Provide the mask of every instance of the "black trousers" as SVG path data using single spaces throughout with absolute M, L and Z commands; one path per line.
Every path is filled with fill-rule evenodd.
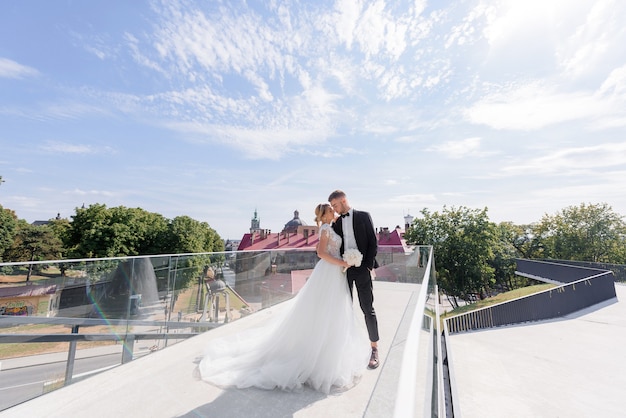
M 347 272 L 347 279 L 352 299 L 353 297 L 353 287 L 356 287 L 359 300 L 359 304 L 364 315 L 365 321 L 371 343 L 379 340 L 378 326 L 376 314 L 373 305 L 373 287 L 371 277 L 371 273 L 367 267 L 362 266 L 358 268 L 354 267 L 349 268 Z

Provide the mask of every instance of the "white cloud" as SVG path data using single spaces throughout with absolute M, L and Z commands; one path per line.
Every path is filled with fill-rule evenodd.
M 20 105 L 22 104 L 9 107 L 0 107 L 0 115 L 6 115 L 12 117 L 28 120 L 33 120 L 43 122 L 54 120 L 77 120 L 89 115 L 101 115 L 109 113 L 104 104 L 101 106 L 86 103 L 86 98 L 91 94 L 87 92 L 79 92 L 83 100 L 73 99 L 54 101 L 57 97 L 51 98 L 49 102 L 34 103 L 27 107 Z
M 168 77 L 168 73 L 155 61 L 146 56 L 142 51 L 139 45 L 139 41 L 136 36 L 130 33 L 125 33 L 124 36 L 126 40 L 127 45 L 131 52 L 132 56 L 135 60 L 140 65 L 158 72 L 163 76 Z
M 557 82 L 561 84 L 570 83 L 584 85 L 606 77 L 606 69 L 621 64 L 626 56 L 626 50 L 620 46 L 626 44 L 626 32 L 623 23 L 626 18 L 626 12 L 617 0 L 581 0 L 573 2 L 568 0 L 530 0 L 526 1 L 504 0 L 505 1 L 480 3 L 476 10 L 485 11 L 486 24 L 481 32 L 489 46 L 483 71 L 495 80 L 507 79 L 512 75 L 520 77 L 543 79 L 550 83 Z
M 351 50 L 355 35 L 355 31 L 362 11 L 362 2 L 353 0 L 337 0 L 334 7 L 336 9 L 326 18 L 332 29 L 338 36 L 339 41 L 345 44 L 347 49 Z
M 609 100 L 601 95 L 588 91 L 559 91 L 559 86 L 552 85 L 540 82 L 532 82 L 527 84 L 515 85 L 502 89 L 496 93 L 489 94 L 477 101 L 465 111 L 465 116 L 469 122 L 476 124 L 483 124 L 496 129 L 529 130 L 535 130 L 559 123 L 592 118 L 604 118 L 612 114 L 625 112 Z
M 489 16 L 489 23 L 484 30 L 484 34 L 491 47 L 495 49 L 501 49 L 514 42 L 516 38 L 520 39 L 531 40 L 550 31 L 550 20 L 553 14 L 553 10 L 558 1 L 547 2 L 540 0 L 528 0 L 524 2 L 520 2 L 513 0 L 506 0 L 496 3 L 492 3 L 493 8 L 483 9 Z M 473 19 L 466 19 L 467 22 Z M 474 14 L 476 10 L 471 11 Z
M 22 207 L 28 210 L 39 209 L 42 205 L 42 199 L 37 197 L 18 195 L 11 195 L 6 197 L 6 204 L 5 208 L 16 207 Z
M 278 160 L 287 155 L 297 151 L 297 147 L 306 146 L 314 146 L 320 143 L 320 131 L 311 129 L 251 129 L 228 125 L 203 124 L 195 122 L 180 122 L 176 123 L 168 123 L 167 127 L 178 132 L 185 133 L 188 139 L 197 142 L 216 142 L 224 146 L 235 148 L 243 157 L 251 159 L 259 159 Z
M 355 31 L 355 38 L 359 45 L 362 52 L 368 57 L 378 54 L 385 45 L 385 35 L 386 27 L 388 23 L 384 12 L 385 3 L 381 0 L 376 0 L 368 7 L 366 6 L 361 15 Z
M 35 69 L 31 67 L 20 64 L 12 60 L 5 58 L 0 58 L 0 78 L 23 79 L 21 78 L 32 77 L 39 75 L 39 72 Z
M 611 71 L 606 80 L 602 84 L 599 90 L 598 94 L 603 96 L 607 95 L 607 98 L 616 98 L 619 100 L 624 100 L 626 97 L 626 65 L 624 65 Z
M 408 195 L 400 195 L 394 196 L 387 200 L 391 202 L 395 203 L 410 204 L 408 203 L 417 204 L 424 204 L 434 202 L 437 200 L 434 194 L 410 194 Z
M 582 173 L 589 176 L 595 172 L 601 173 L 603 168 L 618 167 L 626 166 L 626 141 L 585 146 L 565 148 L 559 148 L 548 151 L 543 155 L 535 155 L 522 163 L 512 164 L 502 169 L 502 173 L 508 175 L 516 175 L 535 176 L 549 174 L 560 176 L 570 176 Z M 540 154 L 539 150 L 536 154 Z
M 63 119 L 79 119 L 87 115 L 106 114 L 110 112 L 105 108 L 87 103 L 87 100 L 83 99 L 82 101 L 78 100 L 46 103 L 42 105 L 40 116 L 44 118 Z M 89 93 L 87 92 L 83 92 L 86 97 Z
M 481 139 L 477 137 L 468 138 L 458 141 L 448 141 L 439 145 L 432 145 L 425 150 L 438 152 L 444 154 L 447 158 L 458 159 L 470 156 L 474 156 L 479 154 L 481 143 Z
M 559 29 L 568 31 L 562 34 L 562 40 L 556 45 L 556 51 L 560 66 L 567 77 L 573 79 L 589 76 L 596 74 L 603 75 L 605 68 L 623 60 L 626 54 L 622 47 L 626 41 L 626 31 L 623 24 L 626 14 L 624 10 L 613 0 L 603 0 L 601 1 L 565 2 L 560 4 L 560 8 L 556 11 L 560 16 L 560 22 Z
M 495 8 L 485 3 L 480 3 L 465 16 L 459 24 L 453 26 L 450 31 L 446 36 L 445 44 L 444 45 L 446 49 L 456 45 L 467 47 L 483 37 L 486 33 L 489 40 L 491 31 L 498 30 L 491 27 L 486 29 L 484 34 L 481 30 L 483 20 L 489 21 L 493 14 Z
M 114 149 L 108 146 L 96 146 L 89 144 L 73 144 L 62 142 L 49 141 L 39 147 L 41 149 L 47 152 L 65 154 L 100 154 L 104 153 L 109 154 L 114 153 Z
M 88 196 L 92 196 L 99 197 L 97 196 L 107 197 L 111 197 L 116 196 L 116 193 L 104 190 L 90 190 L 75 189 L 71 190 L 65 191 L 62 193 L 65 195 L 82 196 L 81 197 Z

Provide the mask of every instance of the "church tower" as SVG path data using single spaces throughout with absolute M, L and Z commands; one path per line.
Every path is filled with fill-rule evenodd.
M 286 223 L 281 233 L 296 233 L 298 232 L 298 228 L 303 225 L 307 225 L 299 218 L 299 211 L 295 209 L 293 219 Z
M 254 215 L 254 216 L 251 221 L 250 233 L 252 234 L 256 232 L 260 231 L 260 220 L 258 217 L 257 211 L 255 208 Z

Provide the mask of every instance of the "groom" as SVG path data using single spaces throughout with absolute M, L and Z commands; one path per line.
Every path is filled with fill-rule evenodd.
M 376 314 L 373 306 L 372 271 L 377 265 L 375 258 L 377 251 L 377 240 L 371 217 L 368 212 L 358 211 L 351 208 L 344 192 L 338 189 L 330 194 L 328 201 L 335 212 L 339 213 L 342 217 L 333 224 L 334 231 L 343 238 L 341 246 L 341 255 L 348 249 L 358 249 L 363 256 L 361 267 L 350 267 L 347 271 L 347 279 L 351 297 L 353 293 L 353 286 L 356 285 L 360 306 L 364 314 L 372 350 L 368 368 L 373 369 L 379 367 L 379 360 L 377 344 L 379 338 Z

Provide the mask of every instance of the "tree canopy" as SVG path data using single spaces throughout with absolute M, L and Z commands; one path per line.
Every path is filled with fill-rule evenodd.
M 187 216 L 182 216 L 169 220 L 159 214 L 146 211 L 140 208 L 127 208 L 123 206 L 108 208 L 102 204 L 93 204 L 86 208 L 78 208 L 64 235 L 65 244 L 70 256 L 75 258 L 108 257 L 135 255 L 163 254 L 224 251 L 224 244 L 218 234 L 205 222 L 199 222 Z
M 148 212 L 140 208 L 127 208 L 123 206 L 108 208 L 102 204 L 93 204 L 86 208 L 77 208 L 74 216 L 64 237 L 66 247 L 70 257 L 82 258 L 156 254 L 166 246 L 162 242 L 167 232 L 168 222 L 162 215 Z
M 489 263 L 493 258 L 493 248 L 496 241 L 496 234 L 495 225 L 488 220 L 487 207 L 481 210 L 471 209 L 464 207 L 454 208 L 444 207 L 441 212 L 431 212 L 426 209 L 421 210 L 422 218 L 416 218 L 405 235 L 407 242 L 415 244 L 432 245 L 434 250 L 438 284 L 451 296 L 467 299 L 473 294 L 480 294 L 495 282 L 495 269 Z
M 620 264 L 626 263 L 626 228 L 622 216 L 618 215 L 606 204 L 583 204 L 571 206 L 553 215 L 544 215 L 540 222 L 527 225 L 516 225 L 510 222 L 503 222 L 497 225 L 489 221 L 486 209 L 450 208 L 444 207 L 442 211 L 432 213 L 426 209 L 421 211 L 422 216 L 415 219 L 404 235 L 409 244 L 433 245 L 439 287 L 449 295 L 469 300 L 472 294 L 480 294 L 493 288 L 510 289 L 528 284 L 529 280 L 515 275 L 515 258 L 523 258 L 571 260 Z
M 13 244 L 17 229 L 18 219 L 14 212 L 8 209 L 4 209 L 0 204 L 0 261 L 4 261 L 4 255 L 5 251 L 9 249 Z
M 49 259 L 70 258 L 95 258 L 145 255 L 213 252 L 224 252 L 224 243 L 218 234 L 208 223 L 195 220 L 187 216 L 180 216 L 170 220 L 159 214 L 150 212 L 140 208 L 129 208 L 122 206 L 108 208 L 103 204 L 93 204 L 88 207 L 77 208 L 72 220 L 57 218 L 52 219 L 45 225 L 34 226 L 23 220 L 19 220 L 13 212 L 0 206 L 0 261 L 30 261 L 45 256 Z
M 587 204 L 583 203 L 578 206 L 570 206 L 551 216 L 546 214 L 533 232 L 543 240 L 546 255 L 550 258 L 566 260 L 613 263 L 624 263 L 626 258 L 626 225 L 623 221 L 623 217 L 613 211 L 611 207 L 605 203 L 601 204 Z

